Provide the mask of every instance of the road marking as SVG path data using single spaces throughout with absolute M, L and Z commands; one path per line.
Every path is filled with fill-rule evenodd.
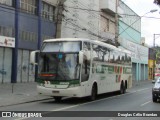
M 138 92 L 143 91 L 151 88 L 143 88 L 145 89 L 140 89 L 136 91 Z
M 82 104 L 78 104 L 76 105 L 70 106 L 61 108 L 50 110 L 53 111 L 60 111 L 72 108 L 80 106 Z
M 152 101 L 147 101 L 149 102 L 146 102 L 140 105 L 141 107 L 151 102 Z

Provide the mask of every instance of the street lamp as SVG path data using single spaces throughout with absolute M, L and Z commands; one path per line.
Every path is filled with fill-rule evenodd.
M 154 10 L 149 10 L 151 11 L 147 13 L 152 13 L 158 11 L 157 9 L 152 9 Z
M 159 10 L 155 9 L 152 9 L 154 10 L 151 10 L 143 15 L 141 16 L 139 17 L 141 18 L 139 18 L 131 24 L 118 35 L 118 36 L 122 34 L 124 32 L 129 28 L 140 19 L 145 16 L 145 15 L 149 13 L 153 13 Z

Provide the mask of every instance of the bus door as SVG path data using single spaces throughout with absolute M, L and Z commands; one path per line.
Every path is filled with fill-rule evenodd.
M 88 82 L 90 75 L 90 71 L 91 67 L 90 69 L 91 64 L 91 60 L 87 58 L 89 57 L 90 59 L 91 52 L 90 54 L 91 50 L 91 46 L 89 42 L 84 42 L 83 45 L 84 56 L 83 57 L 83 63 L 81 69 L 81 85 L 82 89 L 81 89 L 84 95 L 89 95 L 90 93 L 90 89 L 89 91 L 90 86 L 89 81 Z

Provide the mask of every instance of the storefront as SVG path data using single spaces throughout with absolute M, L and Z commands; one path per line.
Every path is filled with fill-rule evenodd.
M 0 36 L 0 83 L 6 83 L 11 81 L 11 74 L 12 58 L 12 48 L 16 47 L 15 46 L 15 39 L 10 37 Z
M 18 52 L 18 58 L 17 73 L 17 82 L 24 82 L 22 83 L 27 82 L 31 82 L 35 81 L 35 75 L 34 77 L 35 73 L 35 66 L 31 64 L 30 63 L 30 50 L 19 49 Z
M 144 46 L 134 43 L 125 39 L 122 39 L 121 44 L 123 48 L 127 49 L 132 52 L 132 79 L 135 81 L 147 80 L 148 78 L 148 48 Z
M 6 83 L 26 82 L 35 81 L 34 72 L 35 74 L 34 66 L 30 65 L 29 61 L 30 57 L 30 53 L 31 51 L 39 49 L 43 40 L 46 39 L 55 38 L 56 29 L 55 12 L 56 5 L 55 2 L 56 1 L 52 2 L 49 0 L 44 0 L 46 1 L 38 0 L 40 1 L 32 0 L 28 1 L 28 0 L 5 0 L 0 2 L 0 19 L 0 32 L 0 84 L 8 82 Z M 28 6 L 30 7 L 24 7 L 24 5 Z

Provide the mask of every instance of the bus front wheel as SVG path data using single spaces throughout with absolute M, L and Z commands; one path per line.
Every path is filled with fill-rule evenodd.
M 58 96 L 54 96 L 55 102 L 60 102 L 62 98 L 63 97 Z
M 95 83 L 92 88 L 90 99 L 92 101 L 94 101 L 96 99 L 97 95 L 97 85 Z

